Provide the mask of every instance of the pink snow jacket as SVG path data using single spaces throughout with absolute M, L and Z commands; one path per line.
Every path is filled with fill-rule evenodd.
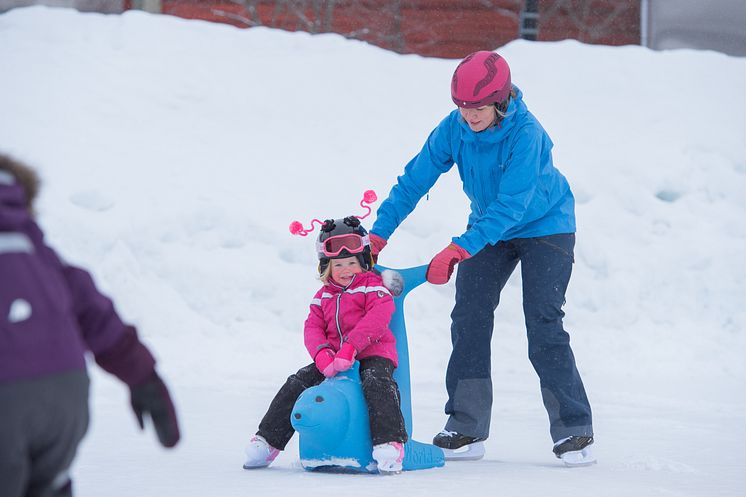
M 304 332 L 305 346 L 313 359 L 321 349 L 329 348 L 336 352 L 340 349 L 342 343 L 348 342 L 357 350 L 357 359 L 376 356 L 388 358 L 398 366 L 395 338 L 389 327 L 389 323 L 396 307 L 391 293 L 384 285 L 380 276 L 370 271 L 357 274 L 347 287 L 343 287 L 331 280 L 316 293 L 311 303 L 309 315 L 305 323 Z

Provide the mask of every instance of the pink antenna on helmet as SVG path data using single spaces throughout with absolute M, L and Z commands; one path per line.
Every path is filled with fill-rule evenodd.
M 318 223 L 319 225 L 323 225 L 323 223 L 317 219 L 313 219 L 311 222 L 311 226 L 307 229 L 304 228 L 301 222 L 297 221 L 292 221 L 289 227 L 289 231 L 294 235 L 306 236 L 314 230 L 314 223 Z
M 306 236 L 314 230 L 314 223 L 318 223 L 322 227 L 324 223 L 319 220 L 314 218 L 311 222 L 311 226 L 307 229 L 303 227 L 302 223 L 298 221 L 292 221 L 289 226 L 289 231 L 294 235 Z M 364 204 L 370 204 L 377 201 L 377 194 L 372 190 L 368 190 L 364 192 L 363 197 L 360 203 L 361 207 L 367 209 L 367 213 L 361 216 L 354 216 L 359 219 L 363 219 L 370 215 L 372 211 L 371 207 Z
M 367 213 L 362 216 L 354 216 L 359 219 L 363 219 L 367 217 L 367 216 L 371 214 L 372 210 L 370 206 L 363 204 L 371 204 L 377 201 L 377 196 L 374 190 L 368 190 L 363 193 L 363 198 L 360 203 L 361 207 L 367 209 Z

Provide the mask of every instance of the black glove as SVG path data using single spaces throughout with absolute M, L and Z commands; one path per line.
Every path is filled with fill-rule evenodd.
M 140 428 L 144 430 L 144 414 L 149 415 L 155 428 L 159 440 L 162 445 L 169 448 L 174 447 L 180 439 L 180 434 L 175 409 L 167 388 L 161 379 L 154 370 L 150 377 L 144 382 L 131 387 L 131 406 L 137 418 Z

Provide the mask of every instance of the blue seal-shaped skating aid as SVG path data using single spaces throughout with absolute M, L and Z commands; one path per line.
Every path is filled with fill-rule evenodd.
M 372 457 L 372 446 L 367 408 L 360 383 L 358 361 L 353 368 L 304 391 L 296 402 L 291 417 L 291 424 L 299 434 L 300 456 L 303 467 L 308 470 L 320 470 L 342 472 L 377 472 L 376 464 Z M 404 280 L 404 288 L 401 294 L 395 298 L 396 310 L 389 325 L 397 342 L 398 366 L 393 375 L 398 384 L 401 396 L 401 410 L 410 439 L 405 445 L 404 470 L 416 470 L 443 466 L 445 462 L 443 451 L 433 445 L 411 440 L 412 426 L 412 415 L 409 358 L 403 307 L 404 300 L 408 292 L 425 282 L 427 265 L 398 271 Z

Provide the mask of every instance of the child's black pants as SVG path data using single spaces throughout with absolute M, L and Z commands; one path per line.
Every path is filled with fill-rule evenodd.
M 408 438 L 401 413 L 399 388 L 393 377 L 395 366 L 390 359 L 376 356 L 360 359 L 360 374 L 363 392 L 368 408 L 372 441 L 373 445 L 394 441 L 405 443 Z M 305 389 L 320 384 L 325 378 L 313 363 L 302 368 L 290 376 L 271 402 L 268 410 L 261 422 L 257 434 L 265 438 L 270 445 L 278 449 L 283 450 L 295 431 L 289 421 L 295 402 Z

